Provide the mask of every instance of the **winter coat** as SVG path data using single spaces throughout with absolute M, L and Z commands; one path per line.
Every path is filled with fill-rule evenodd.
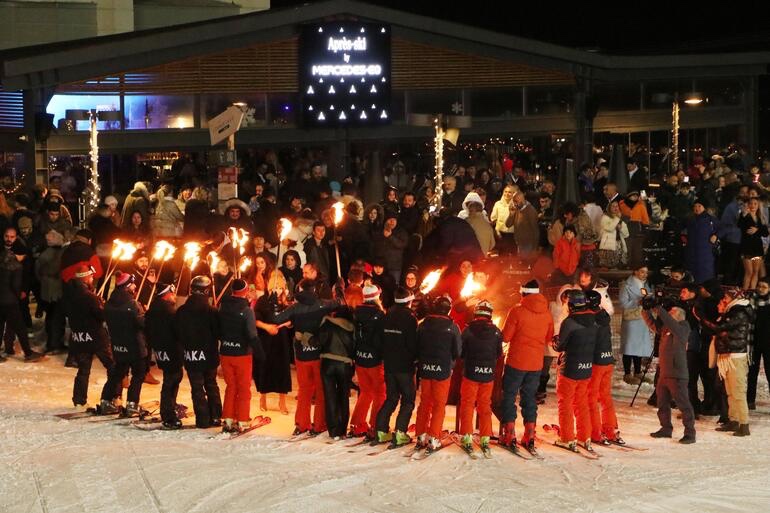
M 113 355 L 116 362 L 132 362 L 147 357 L 148 351 L 144 333 L 144 309 L 126 289 L 119 289 L 113 292 L 104 309 L 104 313 L 112 344 Z
M 521 303 L 510 310 L 508 314 L 502 331 L 503 339 L 510 343 L 506 361 L 506 365 L 515 369 L 523 371 L 535 371 L 542 368 L 546 345 L 551 343 L 554 334 L 553 329 L 553 320 L 549 310 L 547 298 L 540 293 L 526 295 L 522 298 Z
M 218 314 L 219 326 L 220 354 L 224 356 L 242 356 L 253 355 L 255 360 L 259 361 L 264 360 L 265 356 L 257 331 L 254 312 L 249 305 L 248 299 L 232 296 L 226 296 L 221 301 Z
M 491 212 L 490 219 L 494 225 L 494 229 L 498 234 L 507 233 L 514 233 L 514 225 L 507 226 L 506 222 L 510 214 L 510 205 L 503 200 L 499 199 L 494 205 Z
M 65 283 L 73 279 L 78 268 L 82 264 L 90 266 L 94 269 L 94 281 L 102 277 L 103 273 L 101 262 L 92 247 L 85 243 L 79 240 L 75 240 L 65 247 L 61 257 L 61 278 Z
M 526 202 L 521 208 L 518 208 L 512 213 L 514 230 L 514 236 L 517 246 L 524 251 L 534 251 L 538 246 L 540 234 L 539 230 L 538 217 L 536 210 L 530 203 Z
M 212 228 L 212 218 L 208 203 L 202 200 L 194 199 L 190 199 L 185 205 L 183 235 L 184 240 L 203 240 L 207 238 Z
M 75 229 L 71 221 L 69 221 L 63 217 L 61 217 L 55 222 L 50 222 L 45 212 L 43 212 L 37 223 L 36 229 L 41 235 L 45 236 L 45 234 L 52 230 L 56 231 L 64 236 L 65 241 L 70 241 L 74 237 Z
M 768 226 L 762 220 L 760 211 L 758 212 L 756 222 L 749 214 L 741 215 L 738 220 L 738 227 L 741 232 L 741 239 L 739 249 L 740 255 L 744 258 L 751 257 L 764 256 L 763 237 L 768 237 Z M 757 232 L 750 236 L 746 231 L 751 228 L 757 228 Z
M 602 216 L 600 223 L 601 231 L 599 250 L 615 251 L 620 248 L 623 253 L 627 252 L 627 247 L 626 240 L 629 235 L 629 231 L 625 222 L 620 217 L 612 217 L 606 214 Z
M 761 350 L 770 346 L 770 296 L 762 296 L 756 295 L 752 301 L 752 307 L 755 313 L 754 333 L 753 342 L 756 349 Z
M 467 221 L 473 230 L 478 241 L 482 252 L 486 255 L 495 247 L 495 238 L 494 231 L 488 221 L 481 212 L 475 212 L 468 215 Z
M 296 359 L 300 361 L 314 361 L 320 359 L 320 349 L 317 338 L 317 333 L 324 316 L 339 306 L 339 302 L 335 300 L 322 300 L 314 293 L 303 290 L 296 295 L 296 302 L 275 316 L 272 323 L 279 324 L 291 320 L 295 331 L 294 347 Z
M 94 214 L 88 222 L 88 227 L 93 233 L 92 243 L 95 247 L 98 256 L 109 259 L 112 251 L 113 241 L 120 237 L 121 231 L 119 227 L 114 224 L 111 218 L 111 212 L 107 206 L 101 206 L 96 209 Z
M 488 318 L 480 317 L 470 322 L 462 333 L 462 350 L 461 355 L 464 367 L 464 376 L 472 381 L 484 383 L 492 382 L 494 378 L 494 372 L 497 360 L 502 355 L 502 333 Z
M 157 297 L 152 303 L 145 315 L 145 333 L 148 344 L 155 354 L 156 363 L 161 370 L 177 370 L 182 368 L 184 359 L 184 350 L 176 331 L 176 325 L 175 321 L 176 307 L 174 302 L 170 302 Z
M 164 197 L 159 201 L 154 214 L 151 220 L 151 226 L 153 237 L 157 239 L 178 238 L 182 236 L 183 229 L 184 215 L 180 210 L 173 197 L 169 195 Z
M 458 263 L 462 260 L 468 260 L 475 263 L 485 257 L 475 233 L 467 221 L 454 217 L 447 217 L 441 221 L 425 239 L 423 245 L 426 261 L 430 261 L 430 257 L 449 263 Z
M 559 358 L 559 373 L 567 378 L 575 380 L 585 380 L 591 378 L 594 359 L 594 353 L 598 330 L 595 320 L 595 315 L 591 312 L 572 313 L 561 325 L 558 340 L 555 346 L 556 350 L 562 352 Z
M 385 237 L 382 230 L 376 233 L 372 238 L 373 256 L 384 259 L 385 268 L 390 271 L 399 271 L 402 269 L 403 255 L 408 242 L 408 236 L 398 225 L 389 237 Z
M 633 205 L 626 200 L 622 200 L 619 204 L 621 214 L 632 222 L 638 222 L 644 225 L 649 225 L 650 221 L 648 213 L 644 202 L 638 201 Z
M 553 255 L 553 264 L 558 269 L 566 276 L 571 276 L 576 272 L 580 258 L 581 247 L 577 238 L 574 238 L 570 241 L 563 237 L 557 241 L 554 248 Z
M 355 325 L 349 318 L 349 311 L 336 316 L 324 316 L 319 327 L 318 340 L 321 353 L 319 358 L 340 361 L 344 363 L 352 365 L 355 357 L 355 342 L 354 337 Z
M 327 277 L 329 276 L 332 268 L 330 261 L 329 246 L 323 239 L 319 245 L 315 239 L 316 238 L 311 237 L 304 242 L 303 246 L 307 262 L 316 265 L 320 274 Z
M 702 283 L 716 276 L 714 252 L 714 245 L 710 241 L 710 237 L 718 233 L 718 222 L 712 215 L 705 213 L 689 218 L 686 224 L 687 240 L 684 250 L 685 267 L 692 273 L 695 283 Z
M 207 296 L 193 294 L 188 297 L 186 302 L 178 308 L 175 316 L 176 334 L 181 343 L 184 350 L 184 367 L 189 372 L 202 372 L 219 366 L 218 340 L 219 334 L 219 320 L 217 310 L 209 304 Z
M 150 208 L 149 193 L 145 185 L 141 182 L 137 182 L 134 188 L 125 199 L 124 206 L 122 213 L 122 219 L 121 228 L 126 229 L 131 228 L 131 219 L 133 212 L 138 211 L 141 215 L 143 220 L 147 223 L 150 219 Z
M 448 316 L 431 314 L 424 319 L 417 330 L 418 370 L 421 379 L 444 380 L 450 377 L 454 362 L 461 353 L 462 347 L 462 340 L 460 331 L 456 324 Z
M 22 263 L 17 260 L 13 252 L 3 248 L 0 260 L 0 307 L 10 305 L 17 305 L 22 291 L 22 277 L 23 267 Z
M 640 302 L 642 298 L 641 289 L 645 287 L 650 295 L 654 292 L 648 283 L 643 283 L 634 276 L 630 276 L 620 287 L 619 294 L 619 300 L 620 306 L 623 311 L 623 319 L 621 325 L 621 353 L 625 355 L 647 357 L 651 356 L 653 347 L 652 337 L 648 328 L 641 316 L 641 309 Z
M 703 318 L 701 322 L 705 324 L 715 332 L 714 345 L 717 354 L 740 354 L 748 352 L 748 346 L 752 344 L 755 314 L 749 300 L 742 298 L 731 301 L 726 311 L 715 324 Z
M 104 324 L 105 319 L 103 300 L 92 291 L 81 280 L 74 280 L 64 286 L 62 305 L 71 330 L 71 335 L 69 348 L 71 353 L 94 353 L 97 349 L 110 350 L 110 339 Z
M 51 246 L 44 250 L 35 263 L 35 274 L 40 283 L 41 299 L 47 302 L 56 302 L 61 299 L 63 292 L 62 288 L 63 282 L 60 276 L 61 266 L 61 259 L 64 249 L 60 246 Z
M 462 209 L 465 197 L 463 191 L 456 189 L 450 193 L 444 192 L 443 191 L 441 199 L 442 208 L 446 208 L 449 212 L 451 216 L 457 216 Z
M 354 314 L 355 324 L 355 357 L 356 365 L 365 368 L 370 368 L 378 366 L 382 364 L 382 358 L 381 354 L 382 348 L 382 322 L 384 313 L 377 304 L 365 303 L 355 308 Z
M 597 326 L 597 335 L 594 353 L 593 363 L 597 365 L 610 365 L 616 363 L 613 355 L 611 325 L 611 318 L 605 310 L 599 310 L 595 315 L 595 322 Z
M 398 215 L 398 219 L 397 226 L 403 229 L 408 234 L 412 234 L 417 233 L 419 223 L 421 214 L 420 209 L 416 206 L 406 208 L 402 208 Z
M 664 378 L 687 380 L 689 376 L 687 362 L 686 349 L 690 333 L 690 324 L 686 321 L 678 321 L 672 318 L 668 312 L 662 307 L 656 307 L 655 311 L 658 319 L 654 326 L 655 330 L 660 334 L 658 353 L 659 377 Z
M 417 319 L 411 310 L 402 304 L 396 304 L 387 311 L 382 320 L 382 357 L 386 373 L 414 373 L 417 357 Z
M 720 241 L 735 244 L 739 244 L 741 241 L 741 231 L 737 224 L 740 211 L 737 200 L 733 200 L 725 208 L 720 218 L 718 228 L 718 236 Z

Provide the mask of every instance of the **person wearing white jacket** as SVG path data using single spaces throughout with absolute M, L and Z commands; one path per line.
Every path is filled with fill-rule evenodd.
M 600 266 L 610 268 L 617 268 L 618 266 L 627 262 L 628 248 L 627 250 L 626 240 L 629 236 L 629 231 L 626 223 L 622 220 L 618 202 L 612 202 L 608 205 L 606 213 L 602 216 L 600 225 L 601 227 L 599 247 L 598 253 Z
M 489 220 L 493 223 L 496 235 L 499 241 L 497 245 L 499 254 L 511 254 L 515 252 L 514 225 L 506 226 L 506 222 L 509 216 L 513 207 L 513 196 L 517 190 L 516 186 L 508 185 L 503 190 L 501 199 L 494 204 Z

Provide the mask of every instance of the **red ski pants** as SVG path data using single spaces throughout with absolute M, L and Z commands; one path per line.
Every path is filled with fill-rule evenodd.
M 448 397 L 451 379 L 440 380 L 422 379 L 420 383 L 421 392 L 420 397 L 420 403 L 417 410 L 416 427 L 416 433 L 420 435 L 427 432 L 429 436 L 439 438 L 442 431 L 445 414 L 445 409 Z
M 324 394 L 320 370 L 320 360 L 308 361 L 295 360 L 298 385 L 297 409 L 295 415 L 295 423 L 301 432 L 312 428 L 315 432 L 322 432 L 326 430 Z M 315 398 L 312 426 L 311 423 L 311 406 Z
M 375 427 L 377 415 L 386 397 L 386 391 L 383 364 L 372 368 L 356 367 L 356 374 L 360 391 L 350 423 L 353 428 L 356 435 L 364 434 Z M 367 424 L 367 413 L 369 413 L 369 420 Z
M 557 381 L 558 412 L 561 440 L 568 442 L 575 440 L 575 421 L 577 421 L 577 439 L 581 441 L 588 440 L 591 434 L 591 417 L 588 405 L 588 390 L 590 379 L 580 380 L 574 380 L 559 374 Z
M 462 381 L 460 395 L 460 433 L 464 435 L 473 433 L 474 429 L 473 419 L 474 405 L 478 412 L 480 436 L 492 436 L 492 420 L 491 399 L 494 382 L 482 383 L 474 381 L 464 377 Z
M 592 440 L 597 441 L 601 440 L 602 433 L 609 439 L 614 439 L 618 424 L 613 401 L 611 394 L 612 378 L 614 365 L 599 365 L 593 364 L 592 375 L 589 386 L 589 406 L 591 417 L 591 436 Z
M 229 356 L 221 355 L 220 360 L 223 374 L 226 385 L 223 406 L 222 416 L 226 419 L 233 419 L 240 422 L 248 422 L 250 418 L 250 411 L 252 368 L 252 356 Z

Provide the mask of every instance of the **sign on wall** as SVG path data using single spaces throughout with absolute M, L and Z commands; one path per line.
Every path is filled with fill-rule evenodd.
M 300 90 L 304 125 L 310 127 L 329 127 L 377 125 L 390 123 L 391 79 L 391 47 L 390 26 L 377 24 L 348 22 L 330 22 L 303 26 L 300 38 L 299 56 Z

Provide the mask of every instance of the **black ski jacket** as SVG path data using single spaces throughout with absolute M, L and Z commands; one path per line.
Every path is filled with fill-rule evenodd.
M 264 360 L 265 355 L 257 332 L 254 311 L 250 308 L 247 298 L 228 296 L 221 300 L 219 311 L 220 347 L 220 354 L 226 356 L 246 356 L 252 354 L 256 360 Z
M 301 291 L 296 296 L 297 302 L 275 315 L 273 322 L 278 325 L 291 319 L 295 332 L 294 347 L 296 360 L 303 361 L 314 361 L 320 359 L 320 347 L 317 340 L 317 334 L 323 317 L 339 305 L 337 300 L 322 300 L 315 294 L 308 291 Z
M 356 365 L 365 368 L 372 368 L 382 364 L 381 348 L 382 344 L 382 320 L 385 315 L 378 305 L 369 303 L 357 306 L 354 312 L 355 324 Z
M 71 332 L 69 351 L 75 353 L 93 353 L 98 349 L 103 350 L 107 349 L 111 350 L 110 343 L 110 338 L 104 325 L 104 301 L 92 291 L 81 280 L 74 280 L 64 284 L 62 303 L 65 315 L 68 320 Z
M 610 327 L 611 318 L 605 310 L 601 309 L 595 315 L 595 320 L 597 327 L 597 335 L 594 353 L 593 363 L 597 365 L 610 365 L 615 363 L 613 352 L 611 337 L 611 325 Z
M 561 324 L 558 341 L 555 347 L 556 351 L 562 352 L 559 358 L 560 373 L 566 377 L 575 380 L 591 379 L 594 356 L 594 352 L 598 330 L 595 321 L 595 315 L 591 312 L 572 313 Z
M 462 356 L 464 364 L 464 376 L 472 381 L 486 383 L 494 380 L 494 371 L 496 367 L 496 363 L 502 352 L 502 333 L 488 318 L 480 317 L 470 322 L 462 333 Z
M 147 357 L 148 353 L 144 330 L 144 309 L 126 289 L 120 289 L 113 292 L 105 306 L 104 313 L 112 344 L 113 356 L 116 362 L 130 362 Z
M 177 311 L 175 316 L 176 332 L 184 350 L 184 366 L 188 371 L 200 372 L 215 368 L 219 365 L 218 342 L 219 330 L 218 311 L 209 304 L 207 296 L 192 294 L 187 300 Z
M 395 304 L 385 314 L 382 321 L 382 355 L 385 373 L 414 373 L 415 365 L 417 358 L 417 320 L 412 310 L 401 304 Z
M 183 364 L 184 351 L 176 331 L 175 317 L 176 311 L 175 304 L 160 298 L 156 298 L 145 315 L 145 333 L 149 344 L 155 355 L 157 365 L 162 370 L 179 370 Z
M 448 316 L 432 314 L 426 317 L 418 328 L 417 333 L 418 346 L 419 375 L 422 379 L 443 380 L 450 377 L 454 362 L 460 354 L 462 349 L 462 339 L 459 329 L 452 319 Z

